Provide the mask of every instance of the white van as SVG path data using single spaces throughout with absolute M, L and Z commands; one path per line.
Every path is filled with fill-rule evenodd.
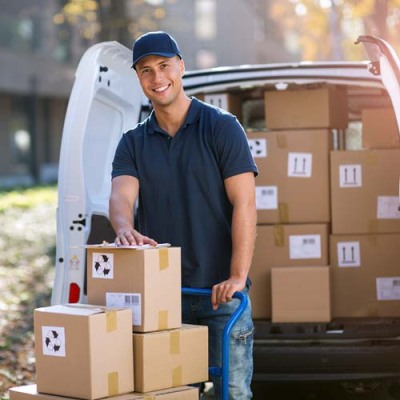
M 55 278 L 51 303 L 86 302 L 85 276 L 86 270 L 85 245 L 114 240 L 114 233 L 108 219 L 108 201 L 111 185 L 111 164 L 117 144 L 122 134 L 147 116 L 151 109 L 141 90 L 135 74 L 131 68 L 132 51 L 116 42 L 105 42 L 93 46 L 84 54 L 78 68 L 66 115 L 61 148 L 58 183 L 57 231 Z M 398 57 L 388 44 L 376 37 L 362 36 L 358 40 L 365 48 L 370 60 L 363 62 L 312 62 L 231 67 L 186 72 L 183 84 L 188 95 L 195 96 L 225 108 L 231 107 L 227 94 L 240 99 L 240 120 L 247 131 L 265 129 L 264 91 L 307 89 L 328 85 L 344 88 L 347 94 L 348 127 L 343 129 L 331 129 L 335 149 L 357 150 L 362 148 L 361 131 L 361 116 L 364 109 L 391 108 L 394 112 L 396 124 L 400 127 L 400 63 Z M 343 381 L 346 388 L 363 391 L 383 383 L 397 384 L 400 374 L 400 295 L 397 300 L 398 316 L 367 318 L 334 318 L 328 323 L 302 323 L 275 324 L 269 318 L 255 320 L 254 367 L 254 382 L 267 381 Z

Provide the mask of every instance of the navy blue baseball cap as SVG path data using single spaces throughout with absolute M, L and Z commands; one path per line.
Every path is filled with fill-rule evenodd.
M 167 33 L 162 31 L 156 31 L 147 33 L 139 37 L 135 42 L 133 46 L 133 61 L 132 68 L 135 68 L 135 65 L 143 58 L 149 55 L 156 55 L 169 58 L 177 56 L 182 59 L 182 56 L 177 43 L 175 39 Z

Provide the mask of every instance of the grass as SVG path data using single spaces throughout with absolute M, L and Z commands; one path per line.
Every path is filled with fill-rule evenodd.
M 33 326 L 33 312 L 35 308 L 50 304 L 51 290 L 53 280 L 56 234 L 56 222 L 57 190 L 56 186 L 41 186 L 37 187 L 0 191 L 0 223 L 2 227 L 0 234 L 0 311 L 2 315 L 0 322 L 0 399 L 8 399 L 8 388 L 35 383 L 35 368 Z

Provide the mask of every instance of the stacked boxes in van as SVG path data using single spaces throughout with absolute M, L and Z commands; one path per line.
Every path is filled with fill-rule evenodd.
M 208 381 L 208 330 L 206 326 L 187 325 L 181 324 L 181 269 L 180 248 L 166 247 L 119 248 L 112 245 L 87 245 L 87 305 L 79 304 L 58 305 L 36 309 L 34 315 L 36 370 L 37 384 L 28 386 L 10 389 L 11 400 L 25 400 L 32 399 L 45 400 L 50 396 L 58 396 L 59 400 L 70 398 L 92 400 L 111 397 L 116 400 L 146 399 L 173 400 L 198 398 L 198 389 L 187 385 Z
M 330 153 L 334 147 L 334 132 L 347 128 L 347 95 L 345 89 L 332 86 L 323 86 L 306 89 L 264 92 L 266 130 L 246 132 L 260 175 L 256 178 L 256 204 L 258 216 L 258 224 L 256 246 L 250 277 L 253 283 L 251 293 L 254 319 L 271 318 L 273 323 L 294 322 L 328 322 L 331 318 L 331 297 L 329 255 L 329 238 L 331 217 L 330 208 Z

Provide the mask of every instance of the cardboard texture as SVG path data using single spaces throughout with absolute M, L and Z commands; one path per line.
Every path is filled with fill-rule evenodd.
M 250 293 L 252 308 L 253 318 L 258 319 L 267 318 L 271 318 L 271 271 L 272 267 L 282 267 L 291 266 L 295 267 L 328 265 L 328 224 L 294 224 L 292 225 L 261 225 L 257 226 L 257 234 L 254 254 L 249 276 L 252 282 Z
M 181 328 L 172 330 L 147 333 L 133 333 L 133 342 L 135 370 L 135 390 L 141 393 L 207 381 L 208 379 L 208 328 L 205 326 L 200 326 L 183 324 Z
M 331 152 L 331 195 L 332 217 L 332 234 L 356 234 L 395 233 L 400 232 L 399 191 L 400 163 L 400 149 L 386 149 L 382 150 L 336 151 Z
M 177 328 L 181 326 L 181 253 L 180 248 L 169 247 L 165 248 L 138 249 L 109 247 L 87 246 L 87 258 L 88 262 L 87 275 L 87 295 L 89 303 L 109 306 L 128 307 L 132 309 L 132 328 L 134 332 L 146 332 Z
M 72 305 L 62 305 L 39 308 L 34 311 L 34 326 L 37 388 L 39 392 L 58 395 L 92 400 L 126 393 L 134 391 L 133 374 L 133 352 L 131 336 L 132 317 L 129 309 L 110 309 L 96 306 L 76 304 Z
M 376 235 L 331 235 L 330 241 L 332 292 L 332 317 L 400 317 L 400 271 L 399 267 L 400 253 L 400 234 L 378 234 Z
M 104 399 L 121 400 L 199 400 L 198 388 L 187 386 L 178 387 L 145 393 L 129 393 L 124 395 L 114 396 L 111 398 L 106 398 Z M 10 396 L 10 400 L 72 400 L 72 398 L 45 394 L 37 392 L 37 386 L 35 384 L 11 388 L 9 392 Z
M 247 132 L 248 141 L 254 158 L 259 170 L 259 174 L 256 181 L 256 200 L 258 224 L 314 223 L 326 223 L 330 221 L 329 154 L 332 149 L 333 137 L 330 131 L 326 130 L 315 129 L 313 130 L 296 130 Z
M 314 266 L 311 267 L 286 267 L 272 268 L 271 272 L 272 294 L 272 322 L 276 323 L 317 322 L 328 322 L 331 320 L 329 266 L 324 266 L 318 267 Z
M 362 144 L 363 148 L 368 149 L 400 148 L 400 137 L 394 110 L 391 108 L 384 108 L 380 109 L 362 109 Z
M 316 88 L 291 90 L 277 91 L 266 91 L 264 95 L 266 127 L 269 129 L 288 129 L 311 128 L 346 128 L 348 124 L 348 116 L 347 93 L 345 88 L 329 86 L 323 86 Z
M 231 113 L 236 116 L 240 121 L 242 117 L 242 101 L 240 96 L 232 93 L 210 93 L 212 94 L 196 95 L 196 98 L 205 102 L 223 109 Z

